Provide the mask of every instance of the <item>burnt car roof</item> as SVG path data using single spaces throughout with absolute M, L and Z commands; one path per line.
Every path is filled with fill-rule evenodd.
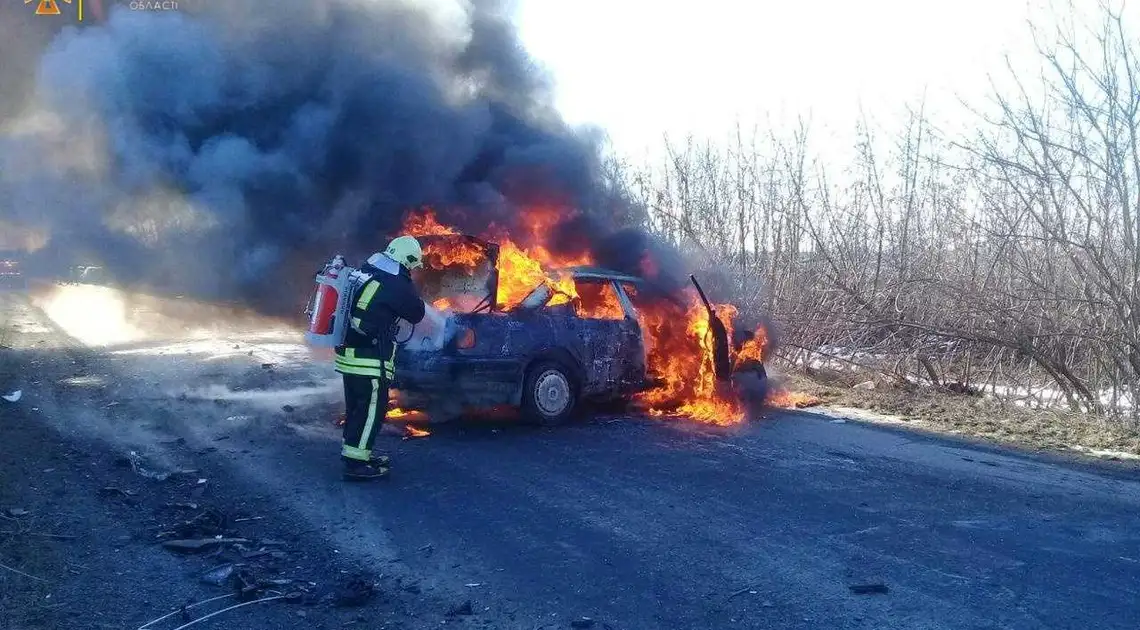
M 560 269 L 556 271 L 568 272 L 575 278 L 590 278 L 612 280 L 637 284 L 642 283 L 643 279 L 638 277 L 626 274 L 605 268 L 592 266 L 575 266 Z
M 552 270 L 558 272 L 568 272 L 576 278 L 588 278 L 613 280 L 621 282 L 638 283 L 645 281 L 641 278 L 599 266 L 579 265 Z M 433 240 L 440 240 L 457 239 L 470 241 L 492 249 L 491 256 L 491 264 L 497 267 L 497 256 L 500 244 L 466 233 L 450 233 L 415 236 L 422 242 L 429 242 Z

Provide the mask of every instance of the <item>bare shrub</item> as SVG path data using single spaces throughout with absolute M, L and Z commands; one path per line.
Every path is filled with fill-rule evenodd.
M 1040 405 L 1054 396 L 1070 408 L 1137 422 L 1139 411 L 1128 402 L 1140 399 L 1140 119 L 1140 58 L 1121 14 L 1104 4 L 1094 30 L 1065 25 L 1047 38 L 1036 32 L 1043 69 L 1036 92 L 1010 67 L 1016 91 L 995 94 L 992 111 L 979 112 L 976 134 L 953 139 L 935 129 L 921 106 L 912 111 L 887 148 L 871 124 L 860 122 L 855 159 L 843 173 L 829 172 L 810 150 L 811 128 L 805 121 L 785 135 L 738 129 L 729 143 L 667 142 L 665 163 L 624 169 L 625 187 L 647 208 L 649 225 L 658 234 L 713 261 L 725 261 L 717 291 L 773 318 L 780 329 L 782 359 L 807 365 L 824 361 L 873 369 L 907 385 L 928 384 L 958 392 L 982 390 Z

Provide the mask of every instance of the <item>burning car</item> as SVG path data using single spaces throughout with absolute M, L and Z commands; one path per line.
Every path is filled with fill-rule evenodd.
M 731 397 L 703 391 L 708 409 L 682 408 L 702 401 L 678 401 L 669 405 L 674 392 L 698 382 L 711 382 L 713 387 L 728 387 L 730 361 L 726 330 L 690 331 L 688 305 L 673 304 L 673 311 L 686 319 L 672 322 L 637 304 L 650 293 L 643 278 L 589 265 L 576 265 L 546 270 L 508 243 L 506 264 L 502 264 L 500 245 L 466 235 L 451 233 L 419 236 L 425 247 L 425 267 L 413 273 L 426 303 L 452 311 L 445 334 L 405 329 L 398 337 L 394 403 L 402 408 L 427 410 L 433 419 L 455 417 L 468 410 L 507 406 L 520 409 L 526 418 L 548 426 L 566 422 L 583 402 L 627 402 L 636 399 L 661 412 L 706 413 L 710 422 L 727 423 L 743 416 Z M 661 329 L 673 326 L 673 339 L 696 338 L 689 357 L 661 359 L 671 353 Z M 764 379 L 761 369 L 750 373 Z M 702 340 L 714 332 L 711 343 Z

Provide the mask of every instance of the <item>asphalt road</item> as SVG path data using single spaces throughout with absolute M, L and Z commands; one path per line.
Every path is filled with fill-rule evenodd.
M 564 628 L 583 615 L 615 629 L 824 628 L 1140 628 L 1140 474 L 1108 472 L 800 413 L 780 413 L 729 431 L 636 417 L 606 417 L 556 429 L 485 425 L 439 427 L 425 440 L 381 436 L 377 446 L 392 453 L 393 478 L 370 486 L 340 482 L 337 429 L 331 423 L 339 393 L 327 370 L 284 345 L 237 331 L 209 342 L 232 351 L 225 356 L 190 345 L 164 345 L 154 338 L 101 349 L 87 368 L 116 400 L 133 400 L 156 411 L 129 426 L 102 426 L 96 419 L 67 429 L 154 453 L 176 436 L 293 513 L 298 530 L 317 532 L 340 555 L 418 583 L 415 592 L 445 602 L 472 600 L 475 614 L 458 622 L 507 629 Z M 405 627 L 436 627 L 457 620 L 440 615 Z M 887 593 L 857 594 L 851 586 L 886 585 Z

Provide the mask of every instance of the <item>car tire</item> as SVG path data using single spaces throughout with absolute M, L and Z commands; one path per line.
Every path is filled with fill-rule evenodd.
M 554 361 L 539 361 L 528 371 L 523 386 L 521 406 L 524 417 L 530 421 L 543 426 L 557 426 L 568 422 L 576 410 L 578 399 L 576 383 L 571 371 L 564 364 Z

